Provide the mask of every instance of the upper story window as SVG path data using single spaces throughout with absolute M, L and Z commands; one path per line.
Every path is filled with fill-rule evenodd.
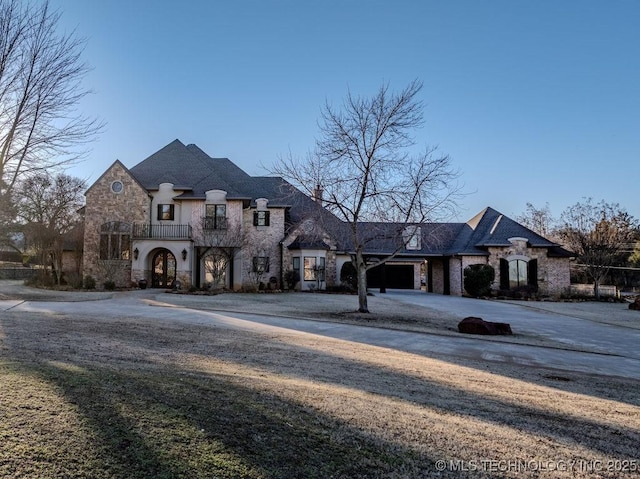
M 265 210 L 254 211 L 254 215 L 253 222 L 254 226 L 269 226 L 270 222 L 270 212 Z
M 207 204 L 205 207 L 204 229 L 209 230 L 214 230 L 225 229 L 227 228 L 226 205 Z
M 111 187 L 111 191 L 114 193 L 118 194 L 122 193 L 122 192 L 124 188 L 123 184 L 121 181 L 115 180 L 117 181 L 112 182 Z
M 175 204 L 158 204 L 157 209 L 157 220 L 174 220 L 175 208 Z

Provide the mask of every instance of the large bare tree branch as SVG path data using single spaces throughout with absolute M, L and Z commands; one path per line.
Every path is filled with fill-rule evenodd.
M 90 92 L 82 87 L 82 81 L 90 69 L 80 60 L 85 42 L 71 34 L 59 34 L 57 30 L 60 14 L 51 10 L 47 1 L 41 4 L 24 3 L 17 0 L 0 0 L 0 178 L 3 182 L 0 190 L 0 194 L 8 194 L 21 178 L 34 172 L 71 163 L 81 158 L 86 152 L 82 146 L 93 139 L 102 129 L 103 125 L 100 121 L 76 113 L 80 102 Z
M 423 104 L 418 98 L 423 83 L 415 80 L 399 93 L 390 92 L 388 84 L 383 84 L 372 97 L 358 97 L 349 92 L 340 108 L 335 108 L 326 101 L 320 117 L 320 134 L 315 150 L 301 160 L 290 156 L 282 160 L 270 171 L 284 178 L 309 195 L 319 186 L 323 192 L 323 205 L 349 226 L 358 276 L 360 311 L 366 312 L 366 270 L 375 265 L 366 263 L 365 249 L 368 242 L 381 238 L 396 240 L 397 248 L 381 261 L 388 260 L 405 246 L 406 226 L 432 220 L 454 212 L 459 189 L 457 182 L 458 173 L 452 169 L 448 155 L 438 155 L 435 148 L 426 148 L 422 154 L 413 155 L 411 149 L 415 145 L 414 132 L 423 125 Z M 394 238 L 388 238 L 390 229 L 379 229 L 380 222 L 397 224 Z

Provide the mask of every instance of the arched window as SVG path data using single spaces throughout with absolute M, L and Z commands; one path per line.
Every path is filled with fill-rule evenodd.
M 500 259 L 500 288 L 504 290 L 517 289 L 517 288 L 526 287 L 537 289 L 538 283 L 538 277 L 537 259 L 528 259 L 521 257 L 516 258 L 504 259 Z
M 525 261 L 520 259 L 517 259 L 509 261 L 509 289 L 519 288 L 528 285 L 528 263 Z

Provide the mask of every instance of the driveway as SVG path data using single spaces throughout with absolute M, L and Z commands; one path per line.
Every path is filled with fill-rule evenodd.
M 124 319 L 131 317 L 157 322 L 166 321 L 188 324 L 209 324 L 216 327 L 232 328 L 265 332 L 285 329 L 295 334 L 312 334 L 400 350 L 431 357 L 450 357 L 473 366 L 480 360 L 496 361 L 529 366 L 640 379 L 640 356 L 638 349 L 640 330 L 629 327 L 613 326 L 587 319 L 580 319 L 568 308 L 568 314 L 541 310 L 521 304 L 444 296 L 411 291 L 392 291 L 386 294 L 402 307 L 402 303 L 417 304 L 429 309 L 463 317 L 473 315 L 489 320 L 509 322 L 515 330 L 550 337 L 567 345 L 566 349 L 524 345 L 489 341 L 482 337 L 446 336 L 384 329 L 331 322 L 315 321 L 255 313 L 223 313 L 199 310 L 168 304 L 162 301 L 164 295 L 152 290 L 95 295 L 92 301 L 77 301 L 80 296 L 68 296 L 76 301 L 24 301 L 18 300 L 0 301 L 0 310 L 29 314 L 59 314 L 82 315 L 87 317 Z
M 581 349 L 636 359 L 640 359 L 640 312 L 629 310 L 626 303 L 573 302 L 541 302 L 482 300 L 461 297 L 447 296 L 414 291 L 393 290 L 387 293 L 389 297 L 401 302 L 419 305 L 432 310 L 455 314 L 461 319 L 468 316 L 478 316 L 488 321 L 505 322 L 511 324 L 514 331 L 547 337 L 567 345 L 570 349 Z

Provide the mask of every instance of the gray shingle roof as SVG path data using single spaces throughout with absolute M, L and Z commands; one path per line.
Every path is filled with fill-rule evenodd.
M 146 190 L 157 190 L 161 183 L 173 183 L 175 189 L 184 191 L 178 198 L 204 199 L 206 191 L 217 189 L 227 191 L 227 199 L 241 199 L 254 206 L 257 198 L 269 199 L 268 207 L 287 207 L 288 226 L 296 225 L 308 217 L 313 217 L 337 242 L 339 250 L 350 252 L 355 250 L 350 237 L 348 225 L 284 180 L 277 177 L 252 177 L 226 158 L 212 158 L 194 144 L 185 146 L 180 140 L 175 140 L 130 169 L 130 173 Z M 525 236 L 532 247 L 547 248 L 550 255 L 570 257 L 571 253 L 513 220 L 490 208 L 486 208 L 466 223 L 432 223 L 420 224 L 421 238 L 421 248 L 417 250 L 404 250 L 401 254 L 426 256 L 455 255 L 487 255 L 487 248 L 493 246 L 510 246 L 509 238 Z M 405 225 L 382 223 L 359 223 L 358 230 L 360 237 L 366 240 L 366 254 L 382 254 L 397 251 L 398 237 Z M 300 238 L 299 244 L 309 242 L 309 238 Z
M 173 183 L 175 189 L 182 189 L 186 190 L 180 198 L 204 198 L 206 191 L 218 189 L 227 191 L 229 199 L 251 199 L 250 187 L 252 183 L 252 178 L 227 158 L 212 158 L 194 145 L 186 146 L 177 139 L 130 169 L 131 174 L 148 190 L 156 190 L 161 183 Z

